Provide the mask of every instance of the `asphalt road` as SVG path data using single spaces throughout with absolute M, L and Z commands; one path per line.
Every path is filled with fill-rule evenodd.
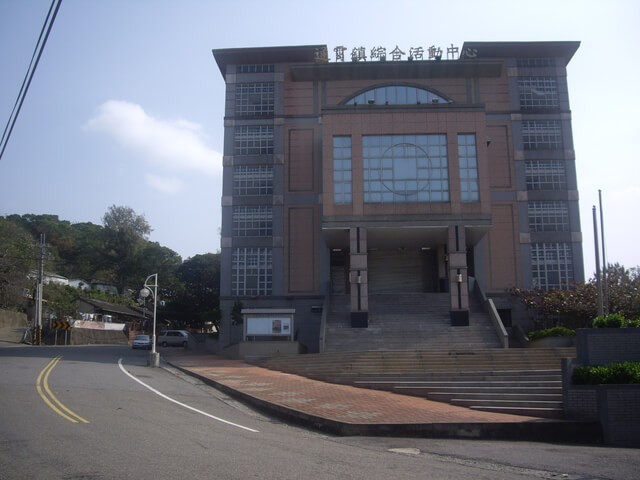
M 640 450 L 508 442 L 460 441 L 401 438 L 333 437 L 287 425 L 256 412 L 220 392 L 170 368 L 153 369 L 146 366 L 147 352 L 118 346 L 54 347 L 0 346 L 0 479 L 253 479 L 478 479 L 634 479 L 640 477 Z

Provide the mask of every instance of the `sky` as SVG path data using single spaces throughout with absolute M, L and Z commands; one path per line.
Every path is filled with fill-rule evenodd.
M 638 79 L 640 64 L 636 50 L 639 39 L 640 2 L 633 0 L 446 0 L 344 1 L 264 0 L 63 0 L 51 33 L 0 166 L 0 217 L 12 214 L 54 214 L 62 220 L 100 224 L 110 205 L 127 206 L 144 215 L 153 230 L 149 238 L 187 258 L 219 250 L 220 238 L 224 95 L 224 82 L 212 54 L 211 49 L 295 45 L 327 45 L 332 60 L 335 46 L 400 48 L 461 46 L 466 41 L 581 41 L 581 45 L 567 68 L 577 169 L 586 278 L 594 276 L 595 264 L 592 206 L 598 205 L 598 190 L 602 191 L 607 262 L 631 267 L 640 266 L 638 212 L 640 205 L 639 159 L 640 143 Z M 3 130 L 17 96 L 51 0 L 0 0 L 0 125 Z

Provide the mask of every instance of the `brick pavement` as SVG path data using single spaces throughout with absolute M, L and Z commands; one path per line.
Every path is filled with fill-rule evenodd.
M 413 424 L 436 423 L 491 423 L 544 422 L 548 421 L 538 418 L 478 411 L 418 397 L 397 394 L 388 392 L 327 383 L 291 374 L 266 369 L 235 360 L 209 354 L 197 354 L 170 349 L 163 352 L 163 357 L 175 366 L 230 389 L 269 403 L 335 421 L 356 424 Z
M 417 397 L 323 382 L 248 364 L 242 361 L 178 348 L 168 348 L 161 351 L 161 357 L 175 367 L 263 411 L 288 421 L 329 433 L 341 435 L 367 435 L 412 436 L 435 438 L 473 438 L 578 443 L 602 443 L 602 427 L 596 422 L 573 422 L 478 411 Z

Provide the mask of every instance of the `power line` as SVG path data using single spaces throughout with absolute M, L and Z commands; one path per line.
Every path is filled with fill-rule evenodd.
M 25 98 L 45 46 L 54 22 L 62 0 L 52 0 L 48 13 L 43 25 L 27 71 L 10 116 L 4 130 L 0 143 L 0 161 L 3 155 Z

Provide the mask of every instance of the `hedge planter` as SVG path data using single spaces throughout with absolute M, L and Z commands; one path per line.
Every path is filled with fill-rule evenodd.
M 562 336 L 560 337 L 547 337 L 534 340 L 530 340 L 526 345 L 527 348 L 554 348 L 571 347 L 575 346 L 575 337 L 570 337 Z

